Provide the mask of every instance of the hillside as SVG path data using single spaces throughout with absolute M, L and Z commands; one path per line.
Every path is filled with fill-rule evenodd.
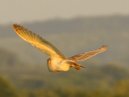
M 129 92 L 128 94 L 129 86 L 129 70 L 127 67 L 129 62 L 128 60 L 129 56 L 128 52 L 129 48 L 129 16 L 125 16 L 115 15 L 117 16 L 99 17 L 83 17 L 71 19 L 57 19 L 45 21 L 27 23 L 23 23 L 22 25 L 39 34 L 43 37 L 51 42 L 60 50 L 67 56 L 70 56 L 74 54 L 95 49 L 99 47 L 104 44 L 108 45 L 108 51 L 93 58 L 87 61 L 79 63 L 87 67 L 78 72 L 73 69 L 66 73 L 52 73 L 48 71 L 46 63 L 47 56 L 41 53 L 33 47 L 28 44 L 18 37 L 12 29 L 12 24 L 6 25 L 0 25 L 0 89 L 3 90 L 0 94 L 0 97 L 13 97 L 17 96 L 24 97 L 129 97 Z
M 71 71 L 63 73 L 57 73 L 59 72 L 52 73 L 48 71 L 44 71 L 44 68 L 39 67 L 35 66 L 32 70 L 32 68 L 24 68 L 24 65 L 22 68 L 18 68 L 14 69 L 13 68 L 9 68 L 6 70 L 0 70 L 0 74 L 6 78 L 8 77 L 11 84 L 15 85 L 16 89 L 11 88 L 8 86 L 7 88 L 6 82 L 0 80 L 0 85 L 3 92 L 1 93 L 0 91 L 0 94 L 4 94 L 5 95 L 1 97 L 15 97 L 15 95 L 13 96 L 11 95 L 16 93 L 20 95 L 20 97 L 67 97 L 79 97 L 77 96 L 84 97 L 129 97 L 128 88 L 129 90 L 129 70 L 123 66 L 119 66 L 114 64 L 103 64 L 103 66 L 102 66 L 95 64 L 89 64 L 86 69 L 83 69 L 80 71 L 71 70 Z

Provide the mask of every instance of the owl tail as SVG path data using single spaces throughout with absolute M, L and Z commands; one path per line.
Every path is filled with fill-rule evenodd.
M 79 65 L 81 64 L 73 63 L 71 67 L 73 67 L 77 70 L 80 70 L 82 68 L 86 68 L 86 67 Z

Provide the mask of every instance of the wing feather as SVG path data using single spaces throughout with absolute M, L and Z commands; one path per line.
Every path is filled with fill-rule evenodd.
M 55 47 L 47 41 L 38 35 L 30 31 L 22 26 L 21 26 L 17 24 L 13 24 L 14 31 L 24 40 L 31 44 L 31 45 L 36 47 L 40 49 L 42 51 L 46 53 L 52 57 L 56 57 L 54 56 L 59 57 L 65 58 L 64 57 L 64 55 Z
M 97 49 L 92 51 L 86 52 L 79 54 L 73 56 L 69 58 L 70 60 L 77 61 L 83 61 L 89 59 L 94 56 L 95 56 L 100 53 L 101 53 L 107 50 L 107 46 L 103 45 L 103 46 Z

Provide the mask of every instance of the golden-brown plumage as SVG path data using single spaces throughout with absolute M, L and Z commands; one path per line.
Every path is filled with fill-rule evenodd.
M 83 54 L 78 54 L 68 58 L 64 58 L 66 57 L 55 47 L 47 41 L 38 35 L 30 31 L 22 26 L 18 25 L 19 24 L 14 24 L 13 26 L 14 30 L 21 38 L 29 43 L 39 49 L 43 52 L 44 52 L 50 56 L 50 58 L 48 60 L 48 64 L 49 70 L 54 72 L 59 71 L 67 71 L 71 68 L 69 67 L 74 67 L 75 69 L 80 70 L 81 67 L 84 67 L 76 63 L 77 61 L 81 61 L 86 60 L 94 56 L 107 50 L 107 46 L 102 46 L 102 47 L 92 51 L 81 53 Z
M 78 61 L 83 61 L 89 59 L 94 56 L 107 50 L 107 46 L 105 45 L 101 46 L 101 47 L 97 49 L 92 51 L 86 52 L 79 54 L 73 56 L 69 58 L 69 59 L 73 60 L 77 62 Z

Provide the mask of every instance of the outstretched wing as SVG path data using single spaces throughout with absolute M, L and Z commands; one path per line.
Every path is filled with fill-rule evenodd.
M 79 54 L 73 56 L 69 58 L 70 60 L 77 61 L 83 61 L 88 59 L 94 56 L 107 50 L 107 46 L 104 45 L 102 46 L 101 47 L 97 49 L 92 51 L 86 52 Z
M 46 40 L 42 38 L 38 35 L 30 31 L 22 26 L 15 24 L 13 24 L 14 31 L 24 40 L 36 47 L 40 49 L 42 51 L 46 53 L 52 57 L 59 57 L 64 58 L 64 57 L 56 47 L 55 47 L 47 41 Z

